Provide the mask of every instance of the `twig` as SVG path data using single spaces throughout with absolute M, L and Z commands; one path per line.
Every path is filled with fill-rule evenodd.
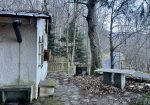
M 87 6 L 87 3 L 79 2 L 80 1 L 76 2 L 66 2 L 69 3 L 73 3 L 82 4 Z

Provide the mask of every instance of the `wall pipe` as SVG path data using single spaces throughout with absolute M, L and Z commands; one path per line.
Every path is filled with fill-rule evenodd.
M 22 39 L 21 34 L 19 28 L 21 25 L 21 21 L 20 20 L 16 20 L 12 23 L 16 36 L 17 40 L 20 44 L 22 41 Z

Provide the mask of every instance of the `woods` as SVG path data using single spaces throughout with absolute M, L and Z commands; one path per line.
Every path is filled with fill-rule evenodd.
M 70 62 L 71 65 L 74 65 L 75 63 L 90 64 L 91 68 L 91 73 L 98 68 L 104 67 L 104 55 L 109 55 L 107 64 L 108 64 L 110 68 L 126 68 L 133 69 L 146 72 L 150 72 L 150 11 L 150 0 L 121 0 L 123 1 L 117 0 L 6 0 L 0 0 L 0 10 L 22 11 L 26 10 L 31 11 L 43 11 L 52 14 L 53 18 L 52 23 L 52 27 L 51 25 L 52 30 L 49 36 L 49 47 L 51 50 L 53 55 L 57 55 L 62 56 L 67 58 L 66 62 Z M 123 57 L 117 57 L 119 53 Z
M 0 81 L 0 105 L 80 105 L 149 105 L 150 101 L 150 0 L 0 0 Z

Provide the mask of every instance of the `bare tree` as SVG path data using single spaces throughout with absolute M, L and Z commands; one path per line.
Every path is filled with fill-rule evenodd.
M 100 47 L 99 38 L 97 32 L 97 21 L 98 23 L 96 16 L 97 18 L 96 9 L 97 5 L 99 2 L 99 0 L 89 0 L 86 2 L 87 3 L 78 1 L 72 2 L 70 3 L 76 3 L 86 5 L 88 11 L 87 16 L 84 17 L 86 18 L 88 25 L 88 34 L 90 41 L 90 45 L 92 57 L 91 64 L 91 74 L 93 73 L 93 69 L 94 70 L 101 67 L 102 66 L 101 61 L 101 51 Z

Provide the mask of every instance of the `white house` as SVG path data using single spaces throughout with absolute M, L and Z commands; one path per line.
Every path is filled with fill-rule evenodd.
M 0 11 L 0 88 L 1 90 L 7 87 L 7 88 L 12 86 L 13 87 L 30 87 L 31 85 L 31 90 L 33 90 L 33 92 L 31 92 L 32 99 L 37 98 L 38 94 L 38 85 L 40 81 L 40 80 L 44 80 L 47 74 L 47 68 L 48 64 L 45 57 L 45 60 L 44 57 L 44 50 L 47 50 L 47 46 L 48 42 L 47 36 L 50 30 L 51 16 L 48 14 L 40 12 L 22 11 L 21 12 L 17 11 L 18 12 L 10 11 Z

